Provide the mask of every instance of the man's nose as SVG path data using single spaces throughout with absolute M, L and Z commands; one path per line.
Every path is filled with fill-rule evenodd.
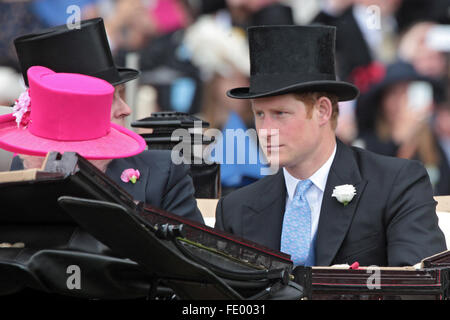
M 278 138 L 279 134 L 279 128 L 275 128 L 271 122 L 269 121 L 264 121 L 257 129 L 258 135 L 260 139 L 265 141 L 269 144 L 271 144 L 270 141 L 274 142 L 274 139 Z
M 124 118 L 130 115 L 132 111 L 128 104 L 120 98 L 119 99 L 119 106 L 116 110 L 114 114 L 114 117 L 117 118 Z

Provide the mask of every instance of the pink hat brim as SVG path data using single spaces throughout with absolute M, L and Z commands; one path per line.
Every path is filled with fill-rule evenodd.
M 26 128 L 18 128 L 15 118 L 12 114 L 0 116 L 0 148 L 14 153 L 38 156 L 46 156 L 48 152 L 55 151 L 62 153 L 65 152 L 76 152 L 87 159 L 94 160 L 110 159 L 130 157 L 140 153 L 146 148 L 146 141 L 140 136 L 132 131 L 115 124 L 111 122 L 111 130 L 107 135 L 97 139 L 81 141 L 57 141 L 39 137 L 32 134 Z

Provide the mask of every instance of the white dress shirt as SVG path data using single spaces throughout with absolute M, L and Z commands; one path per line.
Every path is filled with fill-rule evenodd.
M 329 172 L 336 153 L 336 144 L 334 150 L 334 151 L 327 161 L 310 177 L 308 179 L 312 181 L 312 185 L 306 193 L 306 198 L 310 207 L 311 211 L 311 241 L 312 241 L 317 231 L 318 226 L 323 195 L 325 188 Z M 289 205 L 293 198 L 295 191 L 297 185 L 300 180 L 294 177 L 284 168 L 283 169 L 284 176 L 287 192 L 286 203 L 286 207 Z

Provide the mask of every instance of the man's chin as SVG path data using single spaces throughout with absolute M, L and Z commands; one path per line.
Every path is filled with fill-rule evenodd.
M 111 122 L 118 125 L 122 127 L 126 127 L 127 125 L 125 118 L 119 118 L 121 119 L 113 118 L 112 117 Z
M 285 166 L 286 162 L 286 159 L 278 154 L 279 153 L 272 153 L 267 156 L 267 160 L 270 166 L 273 167 L 281 167 Z

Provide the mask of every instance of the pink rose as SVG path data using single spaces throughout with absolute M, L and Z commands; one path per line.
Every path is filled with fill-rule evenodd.
M 139 179 L 140 175 L 140 174 L 139 170 L 135 170 L 135 169 L 130 168 L 125 170 L 124 170 L 121 175 L 121 177 L 120 177 L 123 182 L 127 183 L 131 181 L 134 184 Z
M 30 111 L 29 111 L 25 113 L 24 113 L 20 122 L 20 126 L 27 128 L 25 127 L 27 127 L 29 122 L 30 122 Z
M 27 127 L 28 124 L 30 120 L 31 104 L 31 100 L 27 89 L 26 91 L 21 94 L 19 98 L 15 102 L 14 106 L 13 107 L 13 115 L 16 119 L 16 121 L 18 128 L 23 127 Z

